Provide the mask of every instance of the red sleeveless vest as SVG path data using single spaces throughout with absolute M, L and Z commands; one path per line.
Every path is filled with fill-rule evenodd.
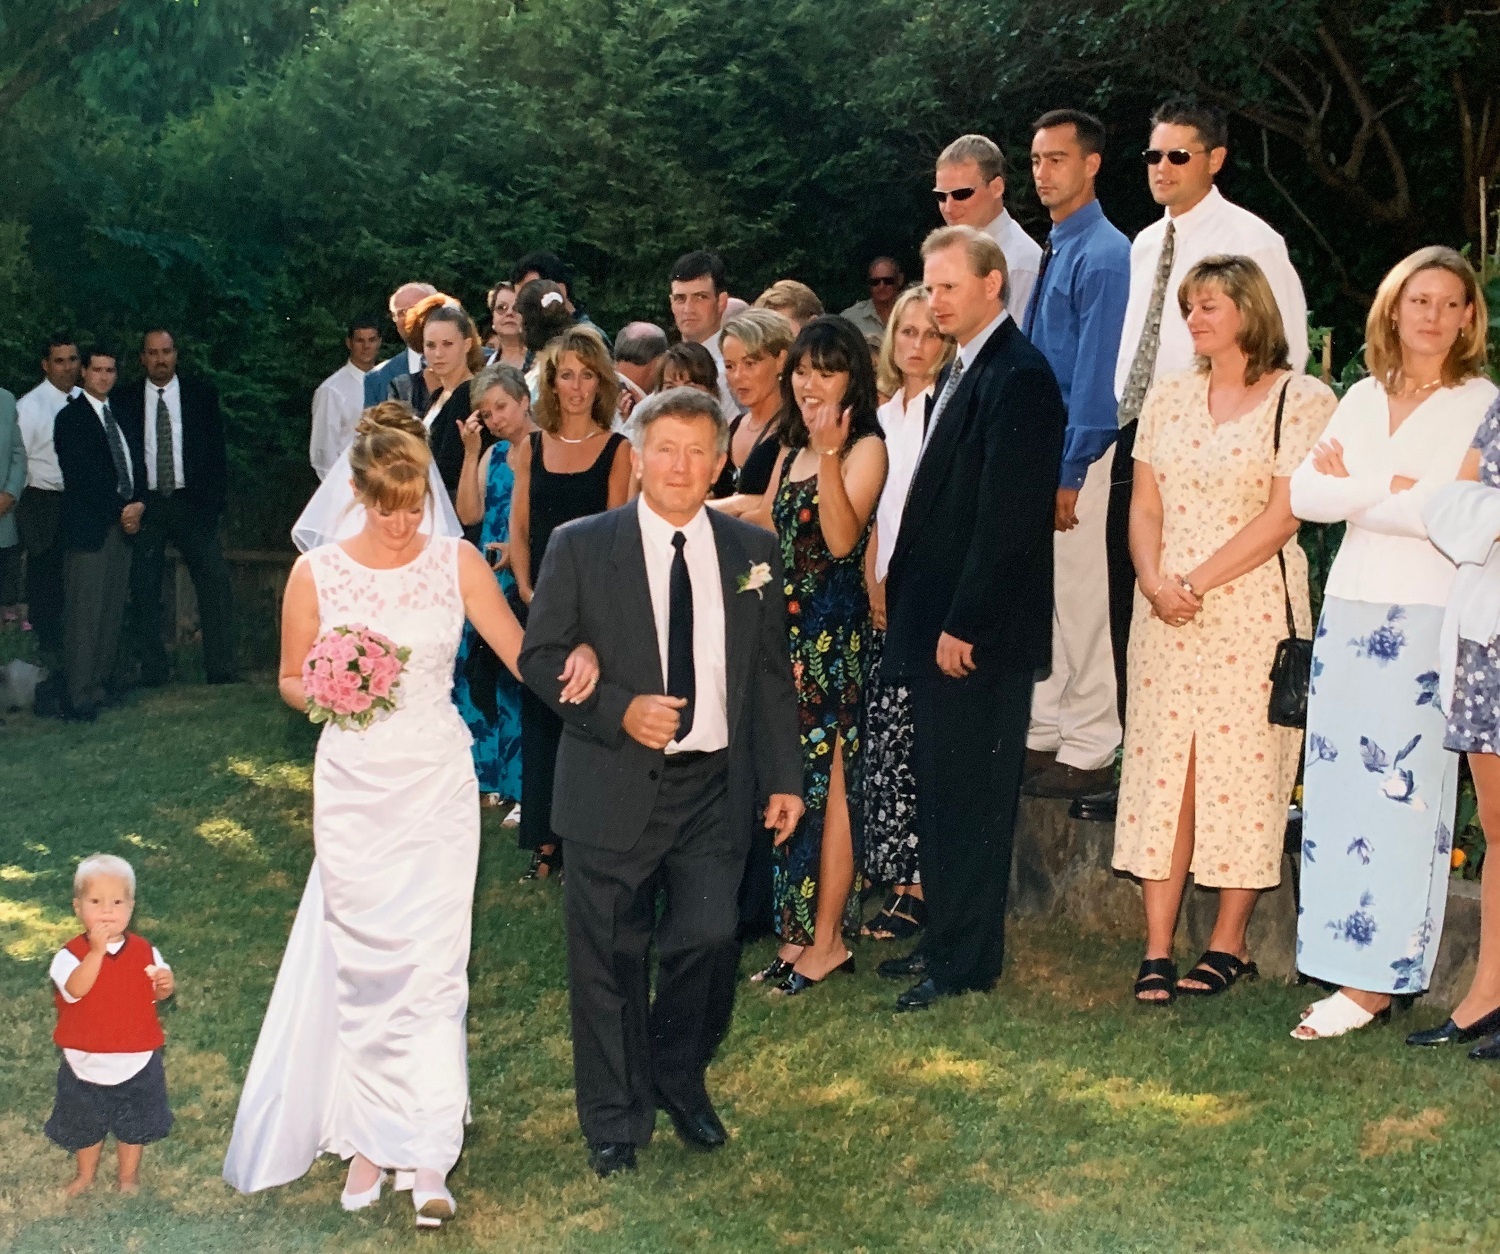
M 127 932 L 124 945 L 117 953 L 105 955 L 98 978 L 87 995 L 69 1004 L 54 987 L 58 1018 L 53 1038 L 58 1046 L 93 1053 L 136 1053 L 152 1051 L 164 1045 L 164 1035 L 158 1019 L 153 985 L 144 968 L 154 963 L 152 944 L 135 934 Z M 82 934 L 67 943 L 66 949 L 82 962 L 89 952 L 88 937 Z

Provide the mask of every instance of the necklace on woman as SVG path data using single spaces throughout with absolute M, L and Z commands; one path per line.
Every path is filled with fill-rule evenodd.
M 580 445 L 603 433 L 597 427 L 588 434 L 579 438 L 570 438 L 563 436 L 559 433 L 554 433 L 555 437 L 560 441 L 566 444 L 573 445 Z
M 1413 397 L 1439 386 L 1442 382 L 1441 375 L 1430 382 L 1414 388 L 1410 392 L 1404 393 L 1404 397 Z

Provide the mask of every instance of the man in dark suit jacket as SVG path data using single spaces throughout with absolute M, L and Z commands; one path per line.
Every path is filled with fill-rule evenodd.
M 92 722 L 105 698 L 114 674 L 130 578 L 132 537 L 141 529 L 146 478 L 141 448 L 117 422 L 108 399 L 117 375 L 116 358 L 108 350 L 92 349 L 82 355 L 82 392 L 67 403 L 54 418 L 53 443 L 64 483 L 57 536 L 64 552 L 63 667 L 66 679 L 65 717 Z
M 961 226 L 934 231 L 923 244 L 924 280 L 938 327 L 958 340 L 958 357 L 942 375 L 889 567 L 884 672 L 910 685 L 914 698 L 919 861 L 928 914 L 925 937 L 911 956 L 882 963 L 881 974 L 919 981 L 898 998 L 898 1010 L 923 1009 L 942 997 L 991 987 L 1001 972 L 1012 841 L 1034 680 L 1050 669 L 1055 491 L 1067 414 L 1051 369 L 1005 313 L 1006 266 L 998 245 L 981 231 Z
M 635 503 L 561 527 L 550 541 L 531 605 L 520 665 L 525 682 L 565 720 L 556 773 L 553 826 L 566 843 L 565 907 L 577 1108 L 594 1170 L 602 1176 L 633 1167 L 636 1148 L 649 1143 L 658 1107 L 666 1110 L 684 1141 L 708 1149 L 727 1139 L 706 1091 L 705 1070 L 729 1025 L 738 961 L 736 897 L 757 815 L 784 840 L 804 810 L 797 710 L 786 635 L 781 567 L 774 536 L 703 505 L 727 454 L 727 427 L 714 399 L 683 387 L 650 397 L 635 410 L 635 467 L 643 488 Z M 569 652 L 580 642 L 594 647 L 602 673 L 597 691 L 578 705 L 561 705 L 559 675 Z M 649 1002 L 649 955 L 654 937 L 659 964 L 655 1001 Z M 657 891 L 665 892 L 665 912 L 656 920 Z
M 132 633 L 144 684 L 152 687 L 167 681 L 170 667 L 162 636 L 161 589 L 166 547 L 169 540 L 182 557 L 193 580 L 202 632 L 204 666 L 209 683 L 234 683 L 238 677 L 235 646 L 231 579 L 220 548 L 219 527 L 227 495 L 227 453 L 218 396 L 210 384 L 177 375 L 177 352 L 171 332 L 155 328 L 144 335 L 141 360 L 146 380 L 121 389 L 117 402 L 122 426 L 143 450 L 147 473 L 146 510 L 136 551 L 132 579 Z

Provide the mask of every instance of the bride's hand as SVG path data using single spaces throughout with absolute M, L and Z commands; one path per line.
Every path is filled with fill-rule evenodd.
M 562 673 L 557 677 L 564 684 L 559 699 L 566 704 L 579 704 L 593 695 L 598 682 L 600 671 L 597 655 L 590 645 L 580 644 L 569 654 Z

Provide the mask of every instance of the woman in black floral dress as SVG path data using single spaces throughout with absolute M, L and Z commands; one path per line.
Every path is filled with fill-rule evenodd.
M 841 936 L 855 875 L 855 845 L 848 798 L 859 776 L 861 711 L 870 628 L 870 608 L 864 581 L 865 550 L 888 463 L 876 411 L 878 399 L 869 351 L 860 333 L 843 318 L 821 317 L 808 324 L 792 345 L 783 377 L 782 450 L 771 480 L 777 485 L 754 518 L 779 536 L 786 575 L 787 618 L 794 674 L 798 688 L 806 812 L 796 831 L 776 851 L 775 930 L 782 943 L 777 959 L 758 976 L 786 994 L 798 994 L 836 969 L 853 970 L 853 959 Z

